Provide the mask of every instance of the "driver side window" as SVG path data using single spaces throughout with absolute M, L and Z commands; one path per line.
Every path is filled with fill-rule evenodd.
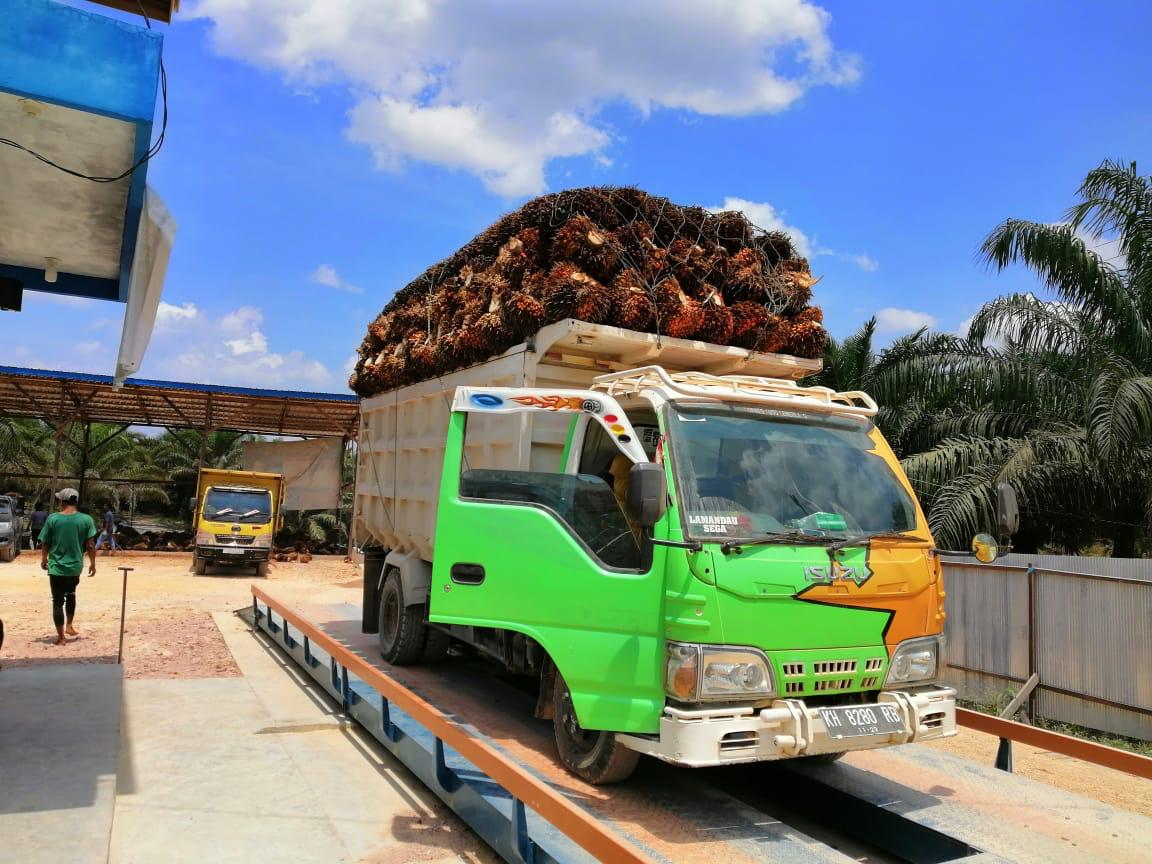
M 611 488 L 600 477 L 584 474 L 571 475 L 541 472 L 493 469 L 468 469 L 461 473 L 460 498 L 487 501 L 504 504 L 539 507 L 560 521 L 605 568 L 639 570 L 641 566 L 640 548 Z

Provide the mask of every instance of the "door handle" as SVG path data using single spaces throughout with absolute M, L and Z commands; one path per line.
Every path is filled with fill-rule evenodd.
M 452 581 L 458 584 L 469 585 L 479 585 L 485 580 L 485 570 L 483 566 L 478 564 L 464 563 L 457 563 L 451 566 L 450 575 Z

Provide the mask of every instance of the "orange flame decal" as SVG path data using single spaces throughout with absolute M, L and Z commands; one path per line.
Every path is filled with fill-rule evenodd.
M 557 411 L 566 410 L 573 410 L 578 411 L 582 410 L 583 400 L 579 397 L 566 397 L 558 395 L 544 396 L 529 395 L 529 396 L 512 397 L 512 400 L 523 405 Z

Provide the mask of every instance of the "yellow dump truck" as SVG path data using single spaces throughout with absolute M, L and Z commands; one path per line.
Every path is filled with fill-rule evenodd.
M 258 576 L 266 576 L 273 537 L 281 522 L 285 479 L 280 474 L 219 469 L 201 469 L 199 476 L 194 511 L 196 534 L 194 554 L 194 573 L 203 575 L 209 565 L 254 565 Z

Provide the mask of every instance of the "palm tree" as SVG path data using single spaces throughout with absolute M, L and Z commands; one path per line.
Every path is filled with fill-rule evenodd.
M 987 303 L 975 317 L 967 339 L 936 335 L 886 365 L 879 378 L 889 394 L 919 393 L 928 410 L 919 423 L 919 452 L 904 458 L 905 467 L 927 505 L 933 530 L 945 545 L 955 544 L 991 523 L 993 484 L 1006 479 L 1016 487 L 1028 529 L 1017 542 L 1018 549 L 1046 542 L 1074 550 L 1100 539 L 1111 540 L 1114 554 L 1131 556 L 1148 537 L 1152 492 L 1152 178 L 1138 174 L 1136 166 L 1107 161 L 1088 174 L 1062 224 L 1047 224 L 1011 219 L 998 226 L 983 243 L 980 255 L 996 271 L 1021 263 L 1040 277 L 1048 296 L 1013 294 Z M 1094 248 L 1104 241 L 1114 241 L 1118 257 L 1109 261 Z

